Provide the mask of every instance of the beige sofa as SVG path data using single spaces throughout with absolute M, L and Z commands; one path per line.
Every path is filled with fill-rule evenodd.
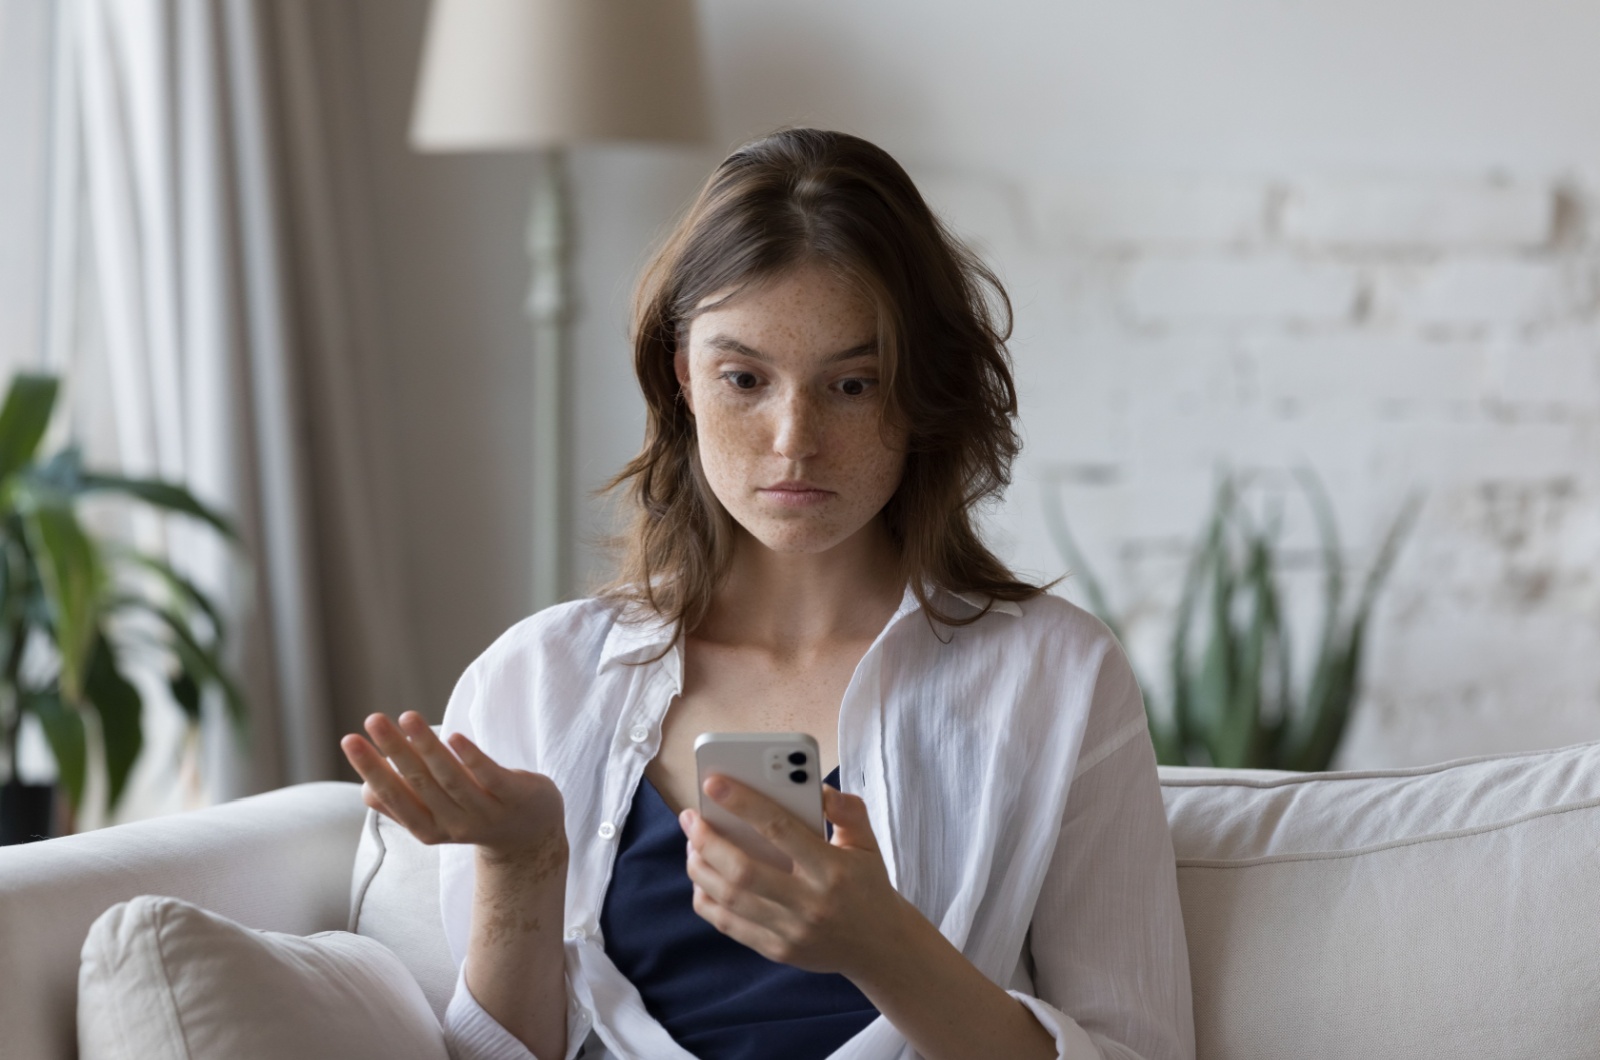
M 1408 770 L 1303 774 L 1161 768 L 1161 781 L 1175 844 L 1193 981 L 1200 1058 L 1408 1058 L 1600 1057 L 1600 746 L 1599 742 L 1546 751 L 1468 759 Z M 321 783 L 293 787 L 203 811 L 0 851 L 0 1055 L 9 1060 L 60 1060 L 74 1056 L 78 950 L 92 921 L 113 902 L 146 893 L 174 895 L 259 928 L 300 933 L 346 928 L 382 940 L 409 966 L 435 1010 L 441 1012 L 454 980 L 436 912 L 436 853 L 363 807 L 355 784 Z

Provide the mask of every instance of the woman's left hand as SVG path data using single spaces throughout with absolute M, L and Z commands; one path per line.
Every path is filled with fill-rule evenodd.
M 718 930 L 772 960 L 815 972 L 838 972 L 855 978 L 874 956 L 892 952 L 892 937 L 907 912 L 916 912 L 892 886 L 862 799 L 824 785 L 824 814 L 833 825 L 832 841 L 823 838 L 775 801 L 734 780 L 719 775 L 706 778 L 705 793 L 730 812 L 743 819 L 793 861 L 788 872 L 754 858 L 719 833 L 693 809 L 685 809 L 678 820 L 688 838 L 688 874 L 694 884 L 694 911 Z

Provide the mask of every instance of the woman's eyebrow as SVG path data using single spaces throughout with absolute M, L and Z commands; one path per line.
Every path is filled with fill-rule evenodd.
M 716 335 L 707 340 L 707 345 L 714 349 L 737 354 L 766 363 L 771 363 L 771 359 L 759 351 L 730 336 Z M 877 342 L 871 341 L 837 352 L 827 357 L 825 363 L 836 363 L 867 356 L 877 356 Z

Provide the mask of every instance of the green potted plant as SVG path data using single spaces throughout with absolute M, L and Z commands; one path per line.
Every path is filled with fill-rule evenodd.
M 1212 515 L 1191 557 L 1174 622 L 1169 654 L 1171 708 L 1165 718 L 1153 709 L 1152 685 L 1141 678 L 1152 739 L 1161 764 L 1316 771 L 1329 769 L 1358 695 L 1365 638 L 1373 604 L 1420 509 L 1421 495 L 1412 495 L 1390 527 L 1352 605 L 1345 598 L 1346 570 L 1331 505 L 1317 477 L 1304 469 L 1296 474 L 1309 500 L 1321 545 L 1323 599 L 1321 626 L 1307 684 L 1296 690 L 1291 679 L 1290 637 L 1284 619 L 1278 575 L 1280 512 L 1258 526 L 1250 516 L 1231 473 L 1221 474 Z M 1081 579 L 1088 605 L 1123 640 L 1122 625 L 1073 538 L 1058 503 L 1046 503 L 1046 513 L 1056 545 Z
M 54 411 L 60 383 L 51 375 L 20 374 L 14 377 L 0 410 L 0 755 L 10 764 L 0 796 L 0 845 L 49 835 L 54 791 L 64 794 L 73 813 L 82 806 L 91 759 L 104 762 L 107 810 L 117 805 L 143 744 L 142 695 L 124 673 L 127 650 L 152 637 L 170 663 L 169 687 L 192 727 L 198 726 L 205 690 L 217 689 L 241 738 L 247 721 L 243 698 L 223 662 L 227 631 L 217 604 L 166 561 L 90 532 L 78 516 L 78 501 L 95 494 L 116 494 L 155 508 L 199 520 L 234 544 L 238 538 L 229 521 L 174 483 L 112 475 L 85 469 L 75 445 L 42 459 L 37 452 Z M 56 763 L 59 780 L 55 786 L 22 784 L 18 769 L 18 735 L 29 714 L 39 721 Z

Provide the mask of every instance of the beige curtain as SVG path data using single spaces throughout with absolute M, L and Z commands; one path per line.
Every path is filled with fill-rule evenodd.
M 372 710 L 410 710 L 417 695 L 395 533 L 383 348 L 373 303 L 350 0 L 64 0 L 60 5 L 55 189 L 67 204 L 52 236 L 56 275 L 69 277 L 69 296 L 52 299 L 52 348 L 76 391 L 75 407 L 101 407 L 84 393 L 103 387 L 116 459 L 128 473 L 173 477 L 237 517 L 246 537 L 251 577 L 200 531 L 168 523 L 154 537 L 197 580 L 224 596 L 238 617 L 238 662 L 253 711 L 250 752 L 239 754 L 219 714 L 208 717 L 204 774 L 211 800 L 345 774 L 336 739 Z M 147 717 L 173 707 L 147 702 Z

